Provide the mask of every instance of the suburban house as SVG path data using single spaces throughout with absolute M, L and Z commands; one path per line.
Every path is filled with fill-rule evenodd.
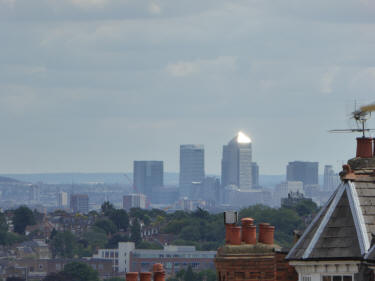
M 357 138 L 357 157 L 349 160 L 347 165 L 343 165 L 343 170 L 340 174 L 341 182 L 330 198 L 307 228 L 286 257 L 290 265 L 294 266 L 299 276 L 299 281 L 367 281 L 374 280 L 375 258 L 375 163 L 373 144 L 373 138 Z

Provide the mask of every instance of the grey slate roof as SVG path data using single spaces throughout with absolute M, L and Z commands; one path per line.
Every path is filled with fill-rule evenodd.
M 353 259 L 375 259 L 375 247 L 370 249 L 372 237 L 372 233 L 375 233 L 375 181 L 365 181 L 361 180 L 348 181 L 341 183 L 329 200 L 317 215 L 301 237 L 288 254 L 287 259 L 292 260 Z

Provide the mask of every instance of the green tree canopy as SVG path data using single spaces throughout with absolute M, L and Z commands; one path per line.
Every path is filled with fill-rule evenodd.
M 114 223 L 118 230 L 120 230 L 127 231 L 129 224 L 129 217 L 126 211 L 122 209 L 117 209 L 111 212 L 110 213 L 108 217 Z
M 107 235 L 115 233 L 117 231 L 117 227 L 116 226 L 111 220 L 105 218 L 97 221 L 94 225 L 96 227 L 103 229 Z
M 71 277 L 70 281 L 100 281 L 97 271 L 87 264 L 82 262 L 72 262 L 67 264 L 66 264 L 64 268 L 63 273 Z
M 53 257 L 71 258 L 75 256 L 74 255 L 77 249 L 77 242 L 75 237 L 71 232 L 67 231 L 63 232 L 57 232 L 53 238 L 50 242 L 50 245 Z
M 34 212 L 27 207 L 25 206 L 21 206 L 15 210 L 14 213 L 13 220 L 14 230 L 15 232 L 23 235 L 25 234 L 25 230 L 28 225 L 32 225 L 35 224 Z
M 51 273 L 46 276 L 43 280 L 44 281 L 72 281 L 71 278 L 72 277 L 68 275 L 63 272 L 60 272 L 56 273 Z
M 105 216 L 109 216 L 111 212 L 113 212 L 115 209 L 114 205 L 108 201 L 105 201 L 101 206 L 101 211 Z
M 141 243 L 141 235 L 140 230 L 141 230 L 139 221 L 137 220 L 139 219 L 134 219 L 130 230 L 131 234 L 130 235 L 130 240 L 138 244 L 140 241 Z

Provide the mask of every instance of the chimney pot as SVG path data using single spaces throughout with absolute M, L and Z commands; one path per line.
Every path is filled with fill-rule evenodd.
M 154 281 L 165 281 L 165 273 L 163 265 L 159 263 L 157 263 L 153 265 L 154 279 Z
M 235 224 L 225 224 L 225 243 L 228 244 L 230 243 L 231 229 L 233 227 L 235 227 Z
M 259 224 L 259 237 L 258 239 L 260 243 L 269 244 L 271 245 L 274 244 L 274 233 L 275 227 L 270 225 L 267 223 L 263 223 Z
M 236 226 L 232 226 L 230 229 L 229 244 L 234 245 L 240 245 L 241 243 L 241 227 Z
M 140 275 L 140 281 L 151 281 L 152 279 L 152 273 L 150 272 L 141 272 Z
M 360 137 L 362 138 L 357 138 L 357 148 L 356 157 L 365 158 L 370 158 L 374 156 L 373 145 L 373 138 L 372 138 Z
M 242 226 L 246 226 L 253 225 L 254 219 L 252 218 L 242 218 L 241 221 Z
M 126 274 L 126 281 L 138 281 L 138 272 L 129 272 L 127 273 Z
M 242 226 L 242 241 L 247 244 L 256 244 L 256 227 L 257 226 L 253 225 Z

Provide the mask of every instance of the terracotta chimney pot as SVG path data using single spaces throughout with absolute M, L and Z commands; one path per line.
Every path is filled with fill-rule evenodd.
M 127 273 L 126 274 L 126 281 L 138 281 L 138 272 L 129 272 Z
M 159 263 L 157 263 L 153 265 L 154 279 L 154 281 L 165 281 L 165 273 L 163 265 Z
M 152 279 L 152 273 L 150 272 L 141 272 L 140 275 L 140 281 L 151 281 Z
M 374 156 L 373 145 L 373 138 L 372 138 L 360 137 L 362 138 L 357 138 L 357 148 L 356 157 L 366 158 L 370 158 Z
M 254 219 L 252 218 L 242 218 L 241 221 L 242 226 L 246 226 L 253 225 Z
M 229 244 L 234 245 L 240 245 L 241 243 L 241 227 L 236 226 L 232 226 L 230 229 Z
M 228 244 L 230 239 L 229 240 L 231 233 L 230 235 L 231 231 L 231 228 L 235 226 L 235 224 L 225 224 L 225 243 Z
M 259 238 L 259 242 L 270 245 L 274 244 L 274 235 L 275 227 L 273 226 L 267 225 L 269 226 L 263 226 L 262 233 Z
M 242 241 L 247 244 L 256 244 L 256 226 L 254 225 L 249 225 L 247 226 L 243 226 L 242 229 Z
M 268 223 L 260 223 L 258 224 L 259 228 L 259 231 L 258 240 L 260 243 L 264 243 L 264 237 L 265 229 L 269 226 L 271 225 Z

